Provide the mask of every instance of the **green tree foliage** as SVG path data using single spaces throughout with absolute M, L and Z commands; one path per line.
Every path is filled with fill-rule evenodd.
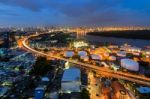
M 53 69 L 50 63 L 46 58 L 47 57 L 38 57 L 34 65 L 33 64 L 33 68 L 30 73 L 30 74 L 42 76 L 46 74 Z
M 84 88 L 84 90 L 83 88 L 81 95 L 82 93 L 82 99 L 90 99 L 90 95 L 88 90 Z
M 80 59 L 80 56 L 79 55 L 75 55 L 71 58 L 76 59 Z
M 148 95 L 140 95 L 139 99 L 150 99 L 150 96 Z
M 46 48 L 45 47 L 44 52 L 48 52 L 48 49 Z
M 150 31 L 148 30 L 130 30 L 126 31 L 111 31 L 97 32 L 90 32 L 86 34 L 89 35 L 101 36 L 108 37 L 118 37 L 121 38 L 119 37 L 124 38 L 141 39 L 145 39 L 150 40 L 150 36 L 149 35 Z

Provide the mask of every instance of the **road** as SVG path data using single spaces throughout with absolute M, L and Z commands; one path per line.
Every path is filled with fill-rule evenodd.
M 99 79 L 94 77 L 93 72 L 89 72 L 88 77 L 89 81 L 88 79 L 89 83 L 88 87 L 90 94 L 90 99 L 101 99 L 100 94 L 100 90 L 99 83 L 100 85 L 99 80 Z
M 26 43 L 29 39 L 40 35 L 33 35 L 31 36 L 30 36 L 26 38 L 22 41 L 23 47 L 24 47 L 29 51 L 33 53 L 37 54 L 41 56 L 44 56 L 53 58 L 61 60 L 67 61 L 74 64 L 78 64 L 75 66 L 83 66 L 84 68 L 88 68 L 88 69 L 96 71 L 96 73 L 100 74 L 105 75 L 119 79 L 122 79 L 137 83 L 145 85 L 150 86 L 150 78 L 146 77 L 141 77 L 143 76 L 133 74 L 131 73 L 127 73 L 119 71 L 116 72 L 107 68 L 102 67 L 98 67 L 94 65 L 84 63 L 73 60 L 68 60 L 70 59 L 63 58 L 56 56 L 54 56 L 41 52 L 29 47 Z

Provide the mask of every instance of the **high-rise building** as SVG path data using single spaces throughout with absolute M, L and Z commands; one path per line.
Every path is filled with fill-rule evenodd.
M 4 42 L 3 47 L 8 48 L 10 47 L 10 38 L 9 40 L 10 36 L 9 32 L 5 32 L 3 35 L 3 38 Z
M 5 48 L 9 48 L 15 44 L 16 40 L 15 36 L 15 32 L 5 32 L 1 33 L 0 37 L 1 43 L 2 41 L 1 47 Z

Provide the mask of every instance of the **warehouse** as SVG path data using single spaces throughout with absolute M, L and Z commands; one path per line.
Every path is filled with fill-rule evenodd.
M 64 72 L 61 82 L 61 89 L 62 93 L 67 93 L 76 92 L 80 92 L 81 80 L 80 79 L 81 77 L 80 76 L 81 74 L 80 69 L 76 68 L 69 68 L 71 69 L 66 69 Z

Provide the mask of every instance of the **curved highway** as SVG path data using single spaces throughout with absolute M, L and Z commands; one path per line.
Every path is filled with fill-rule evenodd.
M 59 57 L 46 54 L 42 52 L 36 50 L 28 46 L 26 43 L 30 38 L 35 37 L 40 35 L 33 35 L 31 36 L 30 36 L 26 38 L 22 41 L 23 46 L 29 51 L 39 55 L 49 57 L 58 59 L 70 62 L 70 63 L 77 64 L 79 66 L 84 66 L 82 67 L 87 68 L 95 71 L 99 74 L 105 75 L 109 76 L 108 75 L 115 78 L 122 79 L 137 83 L 144 85 L 150 86 L 150 78 L 141 76 L 139 75 L 135 75 L 130 73 L 126 73 L 119 71 L 115 72 L 107 68 L 102 67 L 98 67 L 93 65 L 88 64 L 76 61 L 63 58 Z

